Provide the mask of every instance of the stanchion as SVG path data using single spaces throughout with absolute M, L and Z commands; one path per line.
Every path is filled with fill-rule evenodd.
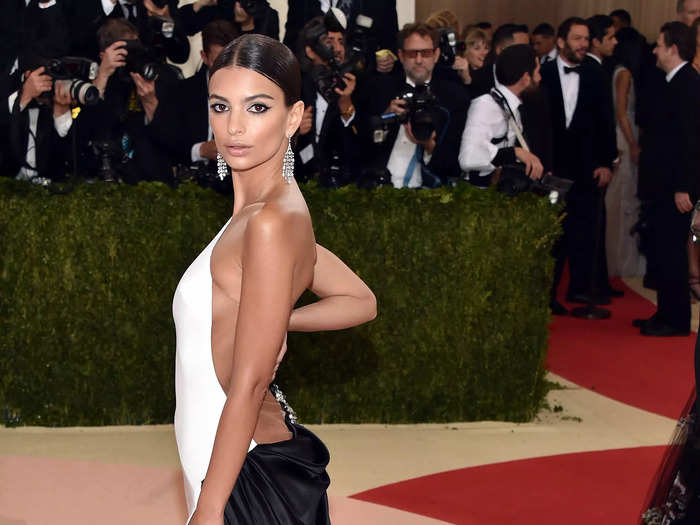
M 578 307 L 571 310 L 571 316 L 578 318 L 592 320 L 599 320 L 611 318 L 611 311 L 607 309 L 596 306 L 595 301 L 598 291 L 597 287 L 599 274 L 601 242 L 602 237 L 601 233 L 605 191 L 601 188 L 597 187 L 595 191 L 596 195 L 594 199 L 594 220 L 595 226 L 592 259 L 592 265 L 590 277 L 589 294 L 589 303 L 585 306 Z

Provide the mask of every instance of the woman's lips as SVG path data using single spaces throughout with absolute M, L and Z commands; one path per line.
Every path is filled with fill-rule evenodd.
M 232 145 L 227 145 L 226 148 L 230 155 L 237 157 L 244 156 L 248 153 L 251 148 L 251 146 L 240 144 L 236 144 Z

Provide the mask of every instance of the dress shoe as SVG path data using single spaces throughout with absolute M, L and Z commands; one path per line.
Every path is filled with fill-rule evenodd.
M 643 324 L 640 330 L 641 335 L 648 336 L 664 337 L 677 336 L 688 336 L 690 332 L 687 330 L 682 330 L 663 323 L 649 321 Z
M 555 300 L 551 302 L 550 303 L 550 309 L 553 315 L 561 316 L 568 315 L 569 311 L 559 302 Z
M 580 303 L 584 304 L 605 305 L 609 305 L 611 302 L 610 297 L 606 295 L 600 295 L 592 296 L 586 293 L 580 293 L 576 294 L 569 294 L 566 298 L 567 302 Z

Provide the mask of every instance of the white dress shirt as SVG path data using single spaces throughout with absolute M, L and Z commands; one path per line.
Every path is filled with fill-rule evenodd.
M 193 145 L 191 149 L 191 158 L 192 162 L 208 162 L 209 159 L 206 158 L 201 155 L 200 149 L 204 142 L 198 142 Z M 206 106 L 208 127 L 207 140 L 208 141 L 212 140 L 213 136 L 213 133 L 210 120 L 209 103 L 207 99 Z M 205 76 L 207 85 L 207 91 L 208 93 L 209 74 L 208 69 Z
M 551 50 L 540 58 L 540 64 L 544 64 L 551 61 L 556 59 L 558 55 L 558 52 L 556 46 Z
M 515 130 L 501 107 L 493 98 L 489 92 L 473 100 L 469 108 L 465 128 L 462 135 L 459 157 L 459 163 L 462 170 L 466 173 L 477 171 L 481 177 L 490 175 L 496 168 L 492 163 L 500 149 L 514 146 L 517 139 Z M 522 123 L 520 114 L 518 109 L 523 101 L 506 87 L 500 86 L 498 90 L 504 97 L 513 113 L 518 126 L 522 131 Z M 499 139 L 506 137 L 501 143 L 494 144 L 491 139 Z
M 387 169 L 391 174 L 391 180 L 394 187 L 399 188 L 404 187 L 404 182 L 412 159 L 417 151 L 418 145 L 409 140 L 404 125 L 400 125 L 398 131 L 387 165 Z M 407 185 L 405 187 L 414 188 L 422 187 L 422 173 L 421 164 L 417 159 L 415 163 Z M 424 151 L 423 156 L 423 160 L 424 164 L 428 164 L 433 156 Z M 406 77 L 406 82 L 415 88 L 415 83 L 410 79 Z M 430 83 L 430 79 L 426 82 Z
M 684 61 L 676 67 L 667 74 L 665 78 L 667 83 L 670 83 L 673 78 L 683 66 L 684 66 L 689 62 L 685 61 Z
M 130 4 L 124 0 L 119 0 L 116 4 L 109 0 L 101 0 L 102 5 L 105 15 L 109 16 L 118 3 L 125 19 L 129 20 L 131 18 L 130 15 L 132 13 L 131 9 L 134 9 L 133 13 L 135 14 L 136 4 Z
M 560 55 L 556 58 L 564 104 L 565 116 L 565 124 L 567 129 L 570 125 L 577 105 L 580 82 L 580 74 L 574 72 L 566 73 L 563 67 L 577 67 L 571 66 L 564 61 Z

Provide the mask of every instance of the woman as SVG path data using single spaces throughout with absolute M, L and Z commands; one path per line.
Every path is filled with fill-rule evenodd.
M 631 233 L 638 221 L 640 205 L 637 195 L 638 169 L 640 151 L 639 140 L 639 129 L 636 123 L 636 96 L 645 49 L 645 40 L 634 28 L 622 28 L 616 35 L 618 43 L 613 53 L 618 63 L 613 75 L 613 96 L 615 105 L 617 142 L 621 150 L 620 164 L 616 174 L 609 186 L 605 197 L 607 213 L 606 236 L 608 267 L 610 276 L 628 276 L 643 275 L 645 270 L 645 260 L 638 249 L 638 236 Z
M 465 47 L 464 55 L 455 59 L 454 69 L 458 71 L 462 81 L 468 88 L 470 93 L 473 98 L 489 91 L 491 86 L 489 76 L 492 72 L 483 68 L 490 49 L 488 42 L 486 33 L 480 29 L 476 28 L 469 29 L 464 37 Z
M 231 169 L 235 196 L 232 216 L 183 276 L 176 290 L 173 306 L 177 334 L 175 431 L 184 475 L 189 521 L 192 525 L 329 524 L 326 494 L 328 451 L 318 438 L 295 422 L 295 416 L 272 381 L 286 349 L 286 331 L 334 330 L 355 326 L 376 317 L 376 300 L 367 286 L 331 252 L 316 244 L 308 208 L 292 175 L 293 158 L 291 143 L 301 121 L 305 106 L 300 100 L 300 70 L 294 55 L 281 43 L 262 35 L 244 35 L 226 46 L 211 68 L 209 86 L 210 120 L 217 149 L 220 173 Z M 292 311 L 294 304 L 306 288 L 312 290 L 322 300 Z

